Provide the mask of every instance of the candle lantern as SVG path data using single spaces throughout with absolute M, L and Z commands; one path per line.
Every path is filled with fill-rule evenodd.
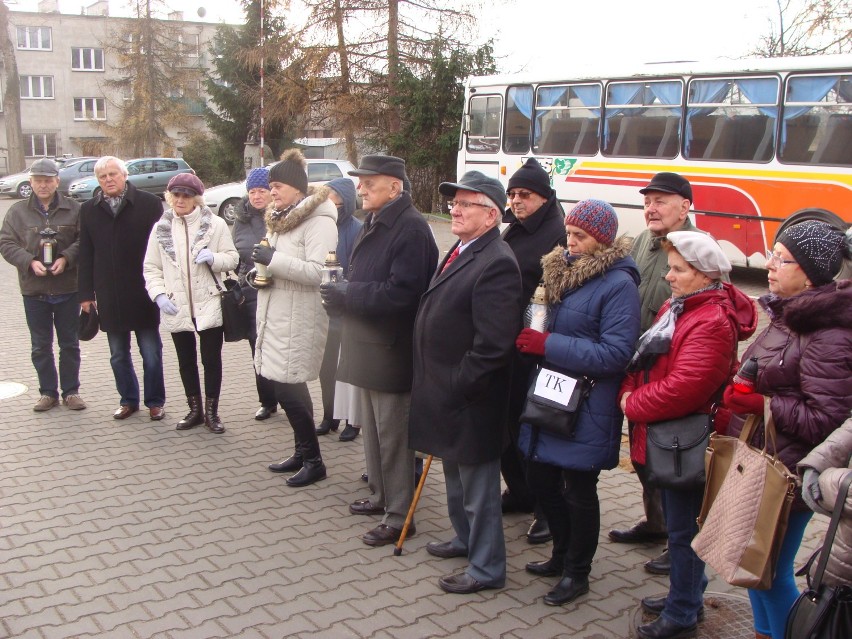
M 550 314 L 549 306 L 546 302 L 546 288 L 543 282 L 540 282 L 537 287 L 524 314 L 524 327 L 532 329 L 541 332 L 546 332 L 549 324 Z
M 58 241 L 55 239 L 57 232 L 49 227 L 39 232 L 41 237 L 39 244 L 39 259 L 46 268 L 50 268 L 55 263 Z
M 254 288 L 259 289 L 268 287 L 271 283 L 272 279 L 269 275 L 267 266 L 259 263 L 255 263 L 254 272 L 254 277 L 250 278 L 249 282 Z M 262 246 L 271 246 L 267 238 L 265 237 L 260 240 L 258 244 Z

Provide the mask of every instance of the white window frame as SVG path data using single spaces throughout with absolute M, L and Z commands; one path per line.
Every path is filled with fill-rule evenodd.
M 87 97 L 73 97 L 74 117 L 74 121 L 79 121 L 106 120 L 106 105 L 105 98 Z
M 52 34 L 51 27 L 43 26 L 18 26 L 16 29 L 16 41 L 17 49 L 22 50 L 31 50 L 52 51 Z M 47 42 L 45 47 L 43 45 L 45 32 Z
M 20 98 L 27 100 L 51 100 L 55 99 L 55 86 L 53 76 L 27 75 L 20 75 Z M 36 85 L 38 86 L 40 95 L 35 95 L 33 90 Z M 49 96 L 46 90 L 49 84 Z
M 57 133 L 22 133 L 22 142 L 25 153 L 25 157 L 55 157 L 58 151 L 57 140 Z
M 200 34 L 194 33 L 187 34 L 181 33 L 179 36 L 181 47 L 184 53 L 188 57 L 196 58 L 200 57 L 201 45 L 201 41 Z
M 72 70 L 76 71 L 91 72 L 104 72 L 104 49 L 93 47 L 74 47 L 72 50 Z

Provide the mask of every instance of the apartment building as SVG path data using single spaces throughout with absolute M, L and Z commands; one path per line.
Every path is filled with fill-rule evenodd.
M 128 18 L 109 15 L 109 2 L 102 0 L 84 8 L 81 15 L 59 14 L 57 0 L 42 0 L 36 12 L 10 11 L 10 32 L 20 79 L 21 121 L 27 165 L 36 157 L 80 155 L 125 154 L 109 139 L 106 125 L 119 124 L 122 107 L 131 96 L 110 86 L 106 82 L 122 77 L 115 54 L 109 51 L 109 42 L 123 32 Z M 178 33 L 176 45 L 182 53 L 181 58 L 192 83 L 189 92 L 180 87 L 162 98 L 183 101 L 190 115 L 189 124 L 179 129 L 166 129 L 173 147 L 162 149 L 163 153 L 178 155 L 192 130 L 207 130 L 202 110 L 206 100 L 203 82 L 203 71 L 211 67 L 209 46 L 218 25 L 184 20 L 182 12 L 172 12 L 167 18 Z M 0 173 L 8 173 L 5 126 L 0 126 Z M 0 82 L 5 87 L 6 79 L 4 70 Z

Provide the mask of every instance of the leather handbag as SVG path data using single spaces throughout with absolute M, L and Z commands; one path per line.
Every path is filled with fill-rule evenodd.
M 245 298 L 238 280 L 226 276 L 221 285 L 211 267 L 207 264 L 220 297 L 222 311 L 224 338 L 225 342 L 235 342 L 248 338 L 250 332 L 248 323 L 250 319 L 242 310 L 245 303 Z
M 594 385 L 594 381 L 586 377 L 578 377 L 559 371 L 554 368 L 538 365 L 535 372 L 520 419 L 520 423 L 526 423 L 540 430 L 568 439 L 573 438 L 576 422 L 582 402 L 588 397 Z
M 692 547 L 700 558 L 713 568 L 728 584 L 755 589 L 768 589 L 772 583 L 780 547 L 785 534 L 797 479 L 776 456 L 774 423 L 768 409 L 767 397 L 763 422 L 766 435 L 764 449 L 757 449 L 748 443 L 762 419 L 757 415 L 749 415 L 738 438 L 712 433 L 707 453 L 707 479 L 702 506 L 698 519 L 699 532 L 692 542 Z M 773 453 L 769 454 L 766 447 L 771 444 Z
M 712 429 L 713 414 L 696 413 L 680 418 L 647 424 L 646 451 L 646 463 L 647 479 L 650 484 L 662 488 L 673 490 L 689 490 L 701 488 L 706 481 L 705 454 Z
M 830 586 L 823 583 L 824 574 L 852 480 L 852 472 L 848 472 L 841 483 L 823 545 L 796 574 L 798 576 L 807 575 L 807 588 L 799 597 L 791 609 L 787 619 L 785 639 L 846 639 L 852 637 L 852 586 L 845 584 Z M 809 570 L 818 555 L 819 561 L 812 580 Z

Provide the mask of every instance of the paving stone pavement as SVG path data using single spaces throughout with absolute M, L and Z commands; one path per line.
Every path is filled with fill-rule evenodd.
M 25 384 L 28 392 L 1 401 L 0 470 L 0 637 L 51 639 L 74 637 L 196 639 L 220 637 L 281 638 L 555 637 L 602 639 L 629 636 L 629 620 L 641 596 L 665 593 L 668 580 L 644 573 L 641 564 L 656 555 L 660 546 L 611 544 L 605 537 L 609 528 L 634 522 L 642 514 L 638 480 L 621 467 L 601 474 L 601 540 L 591 575 L 591 594 L 565 607 L 548 607 L 540 600 L 555 580 L 535 578 L 523 570 L 525 562 L 548 558 L 549 546 L 532 547 L 524 540 L 529 516 L 512 514 L 503 519 L 509 560 L 506 588 L 467 596 L 444 594 L 437 586 L 438 577 L 464 569 L 464 559 L 440 560 L 425 553 L 425 543 L 450 538 L 440 462 L 433 464 L 417 514 L 417 534 L 406 542 L 402 556 L 394 558 L 392 547 L 370 548 L 358 538 L 379 519 L 349 515 L 346 505 L 368 493 L 359 477 L 364 469 L 362 443 L 339 443 L 335 434 L 320 439 L 329 479 L 307 488 L 287 488 L 283 477 L 267 472 L 266 464 L 289 454 L 293 446 L 292 432 L 281 413 L 263 423 L 251 419 L 257 406 L 248 344 L 224 345 L 225 376 L 220 411 L 228 431 L 219 437 L 199 428 L 177 433 L 173 424 L 186 411 L 170 336 L 163 335 L 168 400 L 166 420 L 152 423 L 143 412 L 121 422 L 110 418 L 117 402 L 104 335 L 82 345 L 81 393 L 89 408 L 75 413 L 60 406 L 42 415 L 31 410 L 38 396 L 36 376 L 29 360 L 29 341 L 14 269 L 0 262 L 0 319 L 3 329 L 0 381 Z M 811 523 L 800 558 L 807 556 L 825 529 L 824 520 Z M 713 577 L 710 591 L 744 594 Z M 320 405 L 318 383 L 312 383 L 315 411 Z M 703 628 L 701 636 L 716 636 L 712 628 Z M 442 249 L 446 251 L 446 229 L 441 230 Z

